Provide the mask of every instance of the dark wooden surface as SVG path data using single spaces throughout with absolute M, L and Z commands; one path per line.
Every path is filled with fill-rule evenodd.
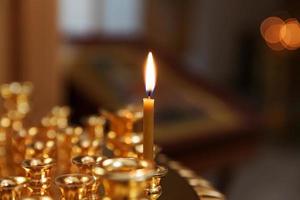
M 183 178 L 175 171 L 171 169 L 169 169 L 169 171 L 167 175 L 162 181 L 163 194 L 162 195 L 159 199 L 160 200 L 198 200 L 199 198 L 195 191 L 193 189 L 184 178 Z

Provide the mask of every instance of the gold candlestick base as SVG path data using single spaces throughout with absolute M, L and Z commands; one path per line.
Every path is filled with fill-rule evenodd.
M 154 200 L 158 199 L 161 195 L 162 194 L 161 179 L 167 174 L 168 170 L 168 169 L 162 166 L 157 166 L 155 170 L 155 172 L 153 176 L 150 181 L 149 187 L 146 189 L 146 193 L 149 198 L 149 199 Z

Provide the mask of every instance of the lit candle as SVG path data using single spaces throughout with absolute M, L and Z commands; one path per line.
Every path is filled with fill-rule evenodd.
M 154 132 L 154 99 L 150 98 L 153 93 L 155 87 L 156 77 L 156 72 L 155 65 L 152 54 L 151 52 L 148 53 L 145 69 L 145 81 L 146 93 L 148 97 L 143 99 L 143 151 L 144 159 L 149 160 L 153 160 L 154 156 L 153 154 Z

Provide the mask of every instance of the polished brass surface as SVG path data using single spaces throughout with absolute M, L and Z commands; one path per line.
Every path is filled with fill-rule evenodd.
M 55 161 L 51 158 L 46 158 L 44 159 L 28 159 L 23 161 L 22 166 L 26 172 L 26 176 L 31 179 L 30 180 L 28 186 L 30 193 L 30 195 L 48 195 L 50 191 L 51 181 L 51 171 L 54 165 L 55 165 Z
M 162 194 L 161 179 L 167 174 L 168 170 L 166 167 L 160 166 L 156 166 L 154 174 L 150 180 L 149 181 L 149 185 L 147 189 L 146 190 L 147 196 L 148 194 L 149 199 L 153 200 L 158 199 L 161 195 Z
M 103 156 L 98 156 L 80 155 L 82 156 L 77 156 L 72 159 L 72 163 L 78 167 L 79 173 L 82 173 L 87 174 L 93 176 L 94 180 L 94 182 L 88 190 L 94 197 L 94 199 L 98 197 L 100 197 L 100 185 L 102 185 L 102 179 L 103 173 L 101 174 L 99 174 L 99 168 L 96 172 L 95 169 L 96 167 L 100 168 L 102 165 L 103 160 L 104 160 L 107 158 Z
M 15 200 L 19 199 L 24 195 L 26 194 L 26 188 L 27 184 L 29 181 L 29 179 L 25 177 L 6 177 L 8 178 L 4 178 L 0 179 L 0 198 L 3 200 Z
M 82 126 L 70 126 L 69 118 L 71 110 L 66 106 L 56 106 L 46 115 L 42 118 L 40 124 L 28 125 L 25 119 L 30 111 L 30 98 L 33 86 L 29 83 L 13 83 L 0 86 L 1 95 L 4 105 L 5 111 L 0 118 L 0 200 L 46 200 L 57 199 L 72 200 L 91 199 L 108 200 L 129 199 L 133 200 L 146 199 L 154 200 L 163 197 L 163 185 L 164 178 L 169 170 L 159 163 L 163 163 L 186 180 L 194 190 L 194 194 L 201 199 L 224 199 L 223 195 L 215 190 L 207 181 L 198 176 L 192 171 L 186 168 L 179 163 L 172 161 L 160 154 L 160 147 L 154 146 L 155 157 L 160 162 L 154 163 L 143 159 L 143 134 L 136 126 L 143 116 L 140 108 L 136 106 L 129 106 L 114 112 L 102 111 L 101 114 L 87 117 Z
M 61 194 L 61 199 L 64 200 L 79 200 L 84 199 L 89 196 L 88 192 L 88 188 L 93 184 L 94 180 L 92 176 L 84 174 L 66 174 L 58 176 L 55 180 L 55 184 L 59 187 Z
M 114 158 L 103 161 L 102 165 L 104 170 L 103 182 L 104 184 L 105 194 L 107 198 L 119 200 L 124 199 L 144 199 L 147 197 L 145 192 L 147 187 L 149 186 L 149 181 L 153 176 L 155 172 L 153 163 L 149 161 L 132 158 Z

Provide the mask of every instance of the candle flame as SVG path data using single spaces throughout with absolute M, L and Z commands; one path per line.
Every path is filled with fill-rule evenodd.
M 146 91 L 149 97 L 153 92 L 155 87 L 156 79 L 156 69 L 152 53 L 150 52 L 149 51 L 147 58 L 145 69 L 145 83 Z

